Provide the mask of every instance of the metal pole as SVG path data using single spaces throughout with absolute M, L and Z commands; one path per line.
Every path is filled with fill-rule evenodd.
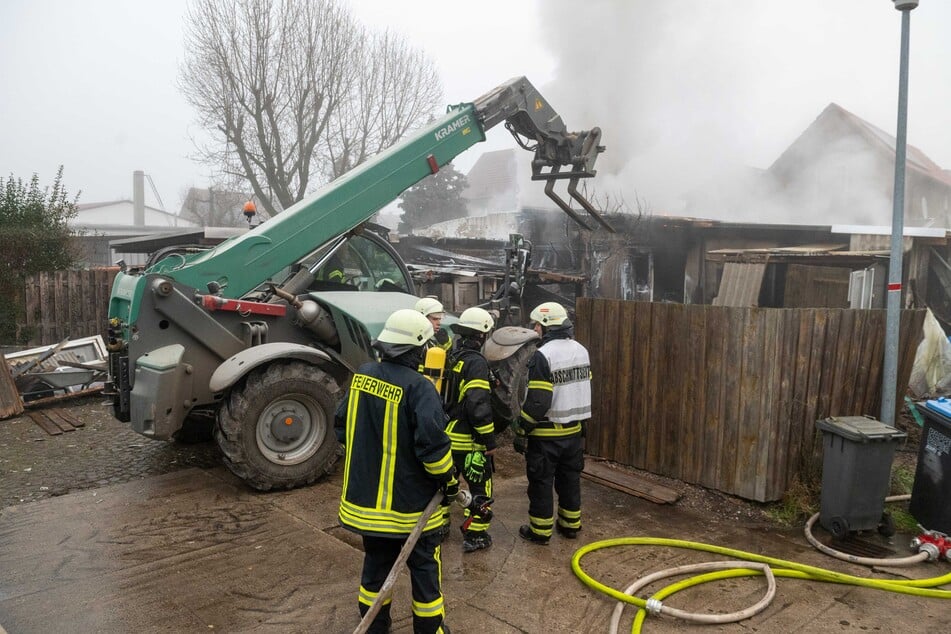
M 917 0 L 893 0 L 896 9 L 902 13 L 898 111 L 891 243 L 887 292 L 885 350 L 883 376 L 881 421 L 891 426 L 895 425 L 897 375 L 897 365 L 902 288 L 903 226 L 905 199 L 908 69 L 910 22 L 910 11 L 918 5 Z

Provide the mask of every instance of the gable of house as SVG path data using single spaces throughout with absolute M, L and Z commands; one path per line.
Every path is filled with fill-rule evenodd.
M 782 153 L 767 171 L 778 187 L 784 204 L 814 222 L 857 224 L 890 224 L 893 204 L 895 137 L 832 102 L 824 109 L 811 125 Z M 908 144 L 906 155 L 906 223 L 915 226 L 949 226 L 951 214 L 951 180 L 947 171 L 942 169 L 917 147 Z

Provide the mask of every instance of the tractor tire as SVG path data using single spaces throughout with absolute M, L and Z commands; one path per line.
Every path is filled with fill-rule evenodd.
M 497 380 L 491 391 L 491 401 L 496 433 L 501 433 L 518 417 L 528 389 L 528 373 L 527 364 L 537 348 L 536 341 L 531 341 L 524 344 L 512 355 L 497 361 L 490 362 L 490 368 Z
M 315 366 L 297 361 L 272 363 L 252 371 L 230 394 L 219 410 L 215 437 L 228 469 L 256 490 L 289 489 L 310 484 L 329 471 L 339 456 L 339 446 L 333 429 L 334 413 L 341 390 L 333 378 Z

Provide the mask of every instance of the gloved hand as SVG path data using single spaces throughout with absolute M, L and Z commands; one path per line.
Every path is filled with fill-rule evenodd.
M 464 474 L 468 483 L 481 483 L 485 481 L 486 477 L 486 469 L 488 461 L 485 453 L 478 451 L 472 451 L 467 454 L 464 463 Z
M 459 493 L 459 480 L 453 476 L 451 480 L 444 482 L 441 488 L 444 495 L 441 505 L 444 506 L 449 506 Z
M 525 454 L 527 450 L 527 437 L 523 435 L 516 435 L 513 440 L 513 447 L 516 452 L 520 454 Z
M 511 422 L 510 427 L 516 435 L 525 436 L 532 432 L 538 425 L 524 418 L 520 417 Z

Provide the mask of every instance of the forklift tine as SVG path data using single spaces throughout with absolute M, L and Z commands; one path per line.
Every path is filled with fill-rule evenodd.
M 550 178 L 547 182 L 544 190 L 546 195 L 557 204 L 559 208 L 563 210 L 569 216 L 586 230 L 590 231 L 591 229 L 581 218 L 580 216 L 571 209 L 570 205 L 554 192 L 554 188 L 555 180 Z
M 567 190 L 570 196 L 575 200 L 592 216 L 606 229 L 612 233 L 617 233 L 613 228 L 583 196 L 577 189 L 579 178 L 575 177 L 570 180 Z

